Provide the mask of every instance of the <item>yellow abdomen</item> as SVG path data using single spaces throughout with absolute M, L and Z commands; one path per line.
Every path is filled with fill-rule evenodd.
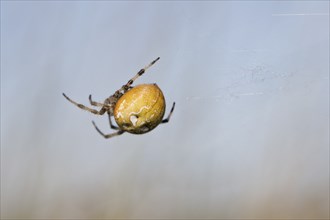
M 114 111 L 114 117 L 118 125 L 121 129 L 134 134 L 142 134 L 150 131 L 156 127 L 160 124 L 163 118 L 165 111 L 165 99 L 163 94 L 159 87 L 155 84 L 142 84 L 133 88 L 124 94 L 117 102 Z

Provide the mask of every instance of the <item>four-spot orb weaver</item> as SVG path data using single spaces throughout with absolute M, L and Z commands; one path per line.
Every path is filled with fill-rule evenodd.
M 134 134 L 143 134 L 149 132 L 162 123 L 166 123 L 169 121 L 175 106 L 175 101 L 167 118 L 163 119 L 166 105 L 164 96 L 159 87 L 155 84 L 143 84 L 133 87 L 132 85 L 135 80 L 139 77 L 150 67 L 160 59 L 159 57 L 140 70 L 139 72 L 124 85 L 112 95 L 106 99 L 103 103 L 96 102 L 92 100 L 91 95 L 89 95 L 89 101 L 92 106 L 101 107 L 101 109 L 97 110 L 87 107 L 72 100 L 63 93 L 64 97 L 73 104 L 82 109 L 97 115 L 102 115 L 106 112 L 108 115 L 110 128 L 117 130 L 116 132 L 109 134 L 104 134 L 96 125 L 94 121 L 92 122 L 96 130 L 105 138 L 110 138 L 122 134 L 126 132 Z M 111 116 L 114 116 L 116 122 L 118 127 L 112 124 Z

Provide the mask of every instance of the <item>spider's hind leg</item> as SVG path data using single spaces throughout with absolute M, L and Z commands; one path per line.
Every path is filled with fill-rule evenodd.
M 167 118 L 162 120 L 161 124 L 162 123 L 166 123 L 169 122 L 170 119 L 175 107 L 175 103 L 174 101 L 170 112 Z

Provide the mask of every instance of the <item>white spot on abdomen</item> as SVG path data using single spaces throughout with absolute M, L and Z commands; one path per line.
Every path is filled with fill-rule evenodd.
M 117 116 L 118 118 L 122 118 L 123 116 L 121 112 L 118 112 Z
M 130 116 L 130 121 L 132 122 L 133 126 L 136 126 L 136 124 L 138 120 L 137 116 L 133 115 Z

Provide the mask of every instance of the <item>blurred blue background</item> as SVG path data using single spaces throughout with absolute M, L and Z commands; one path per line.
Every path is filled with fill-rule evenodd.
M 1 1 L 1 218 L 8 218 L 248 218 L 329 218 L 329 1 L 324 1 L 219 1 L 147 2 L 85 1 Z M 106 116 L 96 116 L 77 108 L 64 99 L 62 91 L 77 102 L 88 105 L 88 95 L 101 102 L 131 78 L 140 69 L 158 56 L 160 60 L 141 77 L 135 84 L 156 82 L 163 90 L 167 103 L 167 114 L 173 100 L 177 103 L 171 121 L 144 135 L 125 134 L 106 140 L 97 133 L 90 121 L 95 120 L 102 131 L 111 133 Z

